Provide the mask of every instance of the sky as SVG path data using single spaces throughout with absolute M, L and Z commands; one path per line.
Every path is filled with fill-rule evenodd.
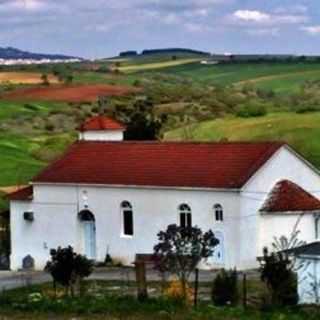
M 156 48 L 179 47 L 198 49 L 216 53 L 279 53 L 302 54 L 320 54 L 320 0 L 315 0 L 0 0 L 0 47 L 11 46 L 30 51 L 48 53 L 61 53 L 91 58 L 99 58 L 117 55 L 120 51 Z

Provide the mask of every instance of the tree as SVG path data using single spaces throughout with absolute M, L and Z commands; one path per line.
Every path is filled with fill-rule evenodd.
M 211 297 L 212 295 L 212 301 L 215 305 L 220 306 L 233 305 L 234 307 L 237 303 L 239 298 L 238 291 L 238 278 L 236 269 L 232 270 L 228 270 L 222 269 L 218 274 L 214 280 L 212 286 Z
M 65 84 L 70 84 L 72 83 L 74 79 L 73 74 L 69 73 L 65 76 L 64 80 Z
M 210 230 L 207 232 L 203 233 L 201 229 L 197 227 L 181 227 L 174 224 L 168 226 L 166 231 L 161 231 L 157 234 L 159 242 L 154 248 L 155 268 L 161 272 L 167 272 L 176 275 L 181 283 L 184 297 L 187 297 L 187 286 L 188 280 L 192 272 L 194 272 L 200 261 L 213 255 L 214 248 L 219 242 L 219 240 L 215 238 L 214 233 Z
M 63 248 L 59 247 L 50 251 L 51 259 L 52 260 L 48 261 L 45 267 L 45 271 L 49 272 L 53 278 L 54 284 L 58 283 L 66 288 L 66 292 L 69 293 L 69 288 L 73 297 L 74 291 L 76 285 L 79 284 L 82 279 L 89 276 L 93 270 L 93 262 L 86 258 L 86 257 L 79 254 L 75 253 L 72 247 L 68 246 L 69 247 Z
M 271 301 L 273 305 L 279 305 L 283 306 L 288 305 L 294 305 L 298 302 L 297 287 L 297 281 L 296 276 L 291 267 L 292 264 L 288 255 L 284 253 L 279 252 L 275 252 L 269 253 L 266 247 L 264 250 L 263 257 L 260 262 L 260 266 L 261 280 L 266 283 L 267 286 L 271 293 Z
M 166 122 L 167 118 L 166 116 L 159 117 L 155 115 L 154 104 L 150 97 L 145 99 L 140 99 L 136 100 L 132 108 L 127 108 L 122 111 L 123 115 L 122 116 L 125 120 L 126 125 L 125 140 L 155 140 L 159 137 L 162 126 Z
M 49 86 L 50 84 L 49 80 L 48 75 L 44 73 L 44 74 L 41 75 L 42 84 L 46 86 Z

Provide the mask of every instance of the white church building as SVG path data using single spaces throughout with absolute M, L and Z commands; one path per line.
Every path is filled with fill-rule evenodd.
M 22 269 L 22 261 L 28 254 L 34 258 L 36 269 L 42 269 L 49 258 L 51 248 L 72 245 L 76 251 L 96 261 L 104 261 L 107 253 L 126 264 L 133 263 L 137 254 L 152 254 L 158 232 L 167 228 L 168 224 L 195 225 L 206 231 L 211 229 L 220 241 L 213 257 L 203 263 L 203 268 L 214 268 L 219 267 L 245 269 L 257 267 L 257 256 L 261 256 L 264 246 L 270 246 L 274 236 L 289 236 L 295 227 L 301 231 L 300 238 L 309 243 L 320 238 L 319 220 L 320 214 L 320 174 L 315 168 L 286 144 L 278 142 L 232 142 L 210 143 L 184 142 L 140 142 L 122 141 L 125 127 L 110 118 L 99 116 L 84 122 L 78 139 L 61 158 L 51 164 L 30 182 L 29 186 L 10 195 L 11 233 L 11 270 Z

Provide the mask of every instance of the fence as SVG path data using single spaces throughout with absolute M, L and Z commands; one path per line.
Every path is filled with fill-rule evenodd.
M 138 263 L 133 267 L 104 267 L 96 268 L 93 273 L 86 282 L 86 290 L 91 294 L 104 294 L 133 295 L 138 296 L 139 299 L 143 299 L 147 296 L 152 297 L 158 297 L 164 294 L 166 289 L 175 278 L 167 274 L 161 274 L 150 265 L 143 263 Z M 253 306 L 262 303 L 262 297 L 265 292 L 265 285 L 260 281 L 260 277 L 258 271 L 251 271 L 246 273 L 237 272 L 238 279 L 239 303 L 245 306 Z M 192 274 L 189 280 L 189 285 L 194 295 L 194 303 L 196 306 L 198 302 L 211 301 L 212 282 L 219 272 L 218 270 L 198 270 Z M 51 286 L 51 279 L 50 275 L 40 272 L 35 272 L 32 271 L 13 274 L 10 278 L 0 277 L 0 291 L 18 287 L 28 287 L 33 288 L 33 284 L 48 283 L 47 287 Z

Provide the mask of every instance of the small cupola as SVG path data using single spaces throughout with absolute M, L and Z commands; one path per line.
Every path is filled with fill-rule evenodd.
M 122 141 L 124 136 L 125 126 L 119 122 L 109 117 L 99 115 L 85 121 L 83 125 L 80 128 L 79 136 L 79 140 L 90 141 Z

